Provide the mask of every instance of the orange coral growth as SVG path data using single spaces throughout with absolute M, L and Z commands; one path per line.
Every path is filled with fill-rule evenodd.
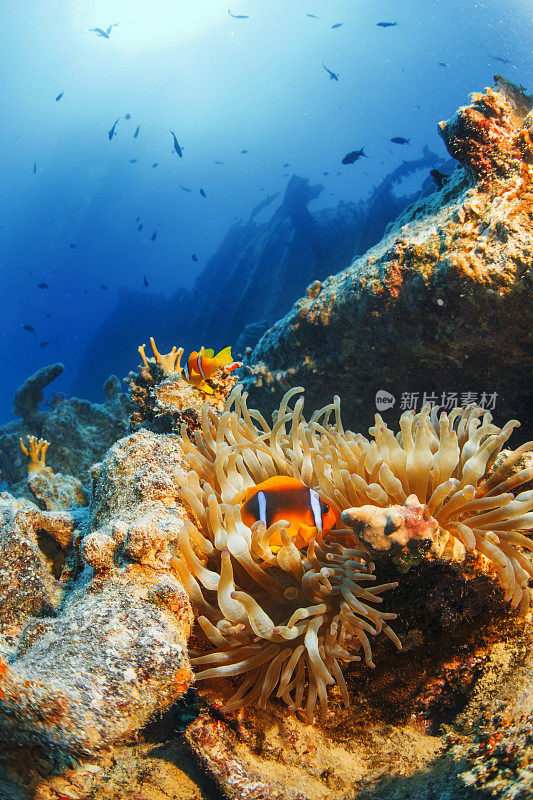
M 50 468 L 46 466 L 45 461 L 47 449 L 51 443 L 44 439 L 37 440 L 37 438 L 33 436 L 28 436 L 29 450 L 24 444 L 21 437 L 19 441 L 21 450 L 29 459 L 27 470 L 28 474 L 41 471 L 46 469 L 51 472 Z

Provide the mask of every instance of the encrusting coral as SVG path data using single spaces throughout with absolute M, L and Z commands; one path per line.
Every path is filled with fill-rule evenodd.
M 450 415 L 433 413 L 403 414 L 398 440 L 377 415 L 373 441 L 342 429 L 339 400 L 314 413 L 308 423 L 302 415 L 303 397 L 290 410 L 290 397 L 303 390 L 297 386 L 285 395 L 270 427 L 259 411 L 249 410 L 241 387 L 235 387 L 220 417 L 205 403 L 202 413 L 202 426 L 191 441 L 184 426 L 182 444 L 190 471 L 180 494 L 196 522 L 186 522 L 179 537 L 179 555 L 172 563 L 197 611 L 199 625 L 214 649 L 194 651 L 191 660 L 197 680 L 244 675 L 240 688 L 224 707 L 229 711 L 254 702 L 262 708 L 273 693 L 293 710 L 301 706 L 307 689 L 306 716 L 311 720 L 318 699 L 324 716 L 327 712 L 327 685 L 337 683 L 346 706 L 350 702 L 341 667 L 360 658 L 356 653 L 362 648 L 367 665 L 373 666 L 369 637 L 383 631 L 401 648 L 401 642 L 386 622 L 396 615 L 376 609 L 383 592 L 398 585 L 393 582 L 376 586 L 370 545 L 380 550 L 379 536 L 390 536 L 396 551 L 430 547 L 439 559 L 458 559 L 475 550 L 487 570 L 493 566 L 508 600 L 524 612 L 529 602 L 528 576 L 533 576 L 533 565 L 522 549 L 533 549 L 533 542 L 517 531 L 532 527 L 533 492 L 523 492 L 515 498 L 509 490 L 532 478 L 530 468 L 506 480 L 505 474 L 532 442 L 517 449 L 490 474 L 492 464 L 517 423 L 513 420 L 500 429 L 491 424 L 491 415 L 480 408 L 455 409 Z M 261 521 L 248 527 L 242 522 L 240 501 L 244 490 L 276 475 L 293 476 L 315 491 L 353 527 L 366 549 L 357 549 L 353 530 L 318 531 L 305 550 L 299 550 L 283 529 L 289 526 L 281 520 L 268 527 Z M 282 547 L 274 553 L 269 543 L 274 534 L 281 534 Z

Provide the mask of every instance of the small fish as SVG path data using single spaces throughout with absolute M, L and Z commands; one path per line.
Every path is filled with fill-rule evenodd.
M 184 192 L 191 193 L 192 191 L 193 190 L 189 188 L 182 185 L 180 185 L 180 190 L 181 188 Z
M 434 180 L 438 190 L 440 190 L 449 179 L 449 176 L 443 173 L 435 168 L 430 171 L 430 174 Z
M 318 531 L 331 530 L 339 521 L 336 512 L 321 499 L 316 491 L 308 487 L 296 478 L 278 475 L 270 478 L 252 487 L 246 488 L 241 499 L 238 494 L 236 499 L 241 501 L 241 520 L 249 527 L 259 520 L 268 527 L 274 523 L 282 520 L 288 523 L 285 530 L 289 538 L 294 538 L 294 544 L 299 549 L 305 548 L 316 536 Z M 269 546 L 273 552 L 277 552 L 283 545 L 280 531 L 276 531 L 270 539 Z
M 378 22 L 377 25 L 378 27 L 387 28 L 392 27 L 397 25 L 398 24 L 395 20 L 395 22 Z
M 37 169 L 37 164 L 38 163 L 34 162 L 33 171 L 34 175 L 36 173 Z
M 247 15 L 237 14 L 233 14 L 228 8 L 228 14 L 232 17 L 236 19 L 247 19 L 250 17 Z
M 447 63 L 443 62 L 438 62 L 438 65 L 444 68 L 448 67 Z
M 55 97 L 55 101 L 58 102 L 63 96 L 64 95 L 64 91 L 62 91 Z
M 72 249 L 74 249 L 78 246 L 74 243 L 70 243 L 69 246 Z
M 241 154 L 247 154 L 248 152 L 248 150 L 247 149 L 243 149 L 242 151 L 241 149 Z
M 143 227 L 144 227 L 142 223 L 140 223 L 137 228 L 137 229 L 139 232 L 142 231 Z
M 101 286 L 100 284 L 100 289 L 105 290 L 109 289 L 108 288 L 108 286 L 103 284 Z
M 131 119 L 131 115 L 132 114 L 128 113 L 126 114 L 125 114 L 124 118 L 127 120 Z
M 108 136 L 108 137 L 111 142 L 112 138 L 116 135 L 116 127 L 120 118 L 118 118 L 115 122 L 110 130 L 109 129 Z
M 195 262 L 198 262 L 198 257 L 193 252 L 192 256 L 192 260 Z
M 154 231 L 151 236 L 151 241 L 155 241 L 155 240 L 157 236 L 157 231 Z
M 133 138 L 137 138 L 139 134 L 140 128 L 142 126 L 138 125 L 135 130 L 134 135 L 133 133 Z
M 140 222 L 140 218 L 141 219 L 139 215 L 136 219 L 136 222 Z
M 493 55 L 490 57 L 500 62 L 508 65 L 512 63 L 509 59 L 502 57 L 500 57 Z
M 353 151 L 347 154 L 342 160 L 341 164 L 352 164 L 356 161 L 361 157 L 368 157 L 364 152 L 364 147 L 359 150 Z
M 306 13 L 306 16 L 310 18 L 316 19 L 320 19 L 319 18 L 318 16 L 311 13 Z
M 213 389 L 205 382 L 210 378 L 221 368 L 232 363 L 231 347 L 226 347 L 215 356 L 213 349 L 205 349 L 202 347 L 200 353 L 192 351 L 183 370 L 183 377 L 191 384 L 208 394 L 214 394 Z
M 203 188 L 200 188 L 199 191 L 202 197 L 206 198 L 206 194 Z
M 402 145 L 409 144 L 410 141 L 411 140 L 403 137 L 394 137 L 389 140 L 393 143 L 400 144 Z
M 324 63 L 322 61 L 322 65 L 328 74 L 331 80 L 339 81 L 338 75 L 338 73 L 334 73 L 333 71 L 326 67 Z
M 148 287 L 149 283 L 147 279 L 146 275 L 143 276 L 144 282 L 144 286 L 147 287 Z
M 132 158 L 134 159 L 129 159 L 129 163 L 137 163 L 138 159 L 136 158 Z
M 322 173 L 324 176 L 328 176 L 330 174 L 329 171 L 325 171 Z
M 96 32 L 98 36 L 109 39 L 112 28 L 117 27 L 119 23 L 115 23 L 107 27 L 108 28 L 104 31 L 103 29 L 99 28 L 94 28 L 88 30 L 91 32 Z
M 338 23 L 331 25 L 331 29 L 336 29 L 341 27 L 345 23 Z
M 287 168 L 291 165 L 287 162 L 283 164 L 282 166 L 283 168 Z
M 152 168 L 156 168 L 158 166 L 158 162 L 154 162 L 152 165 Z
M 48 289 L 49 287 L 47 283 L 43 282 L 42 282 L 38 284 L 38 288 L 43 289 Z
M 48 341 L 44 341 L 39 343 L 39 348 L 43 348 L 44 347 L 49 346 L 50 343 Z
M 182 150 L 182 149 L 179 144 L 175 134 L 172 130 L 170 131 L 173 137 L 173 146 L 174 152 L 176 152 L 181 159 L 183 155 Z
M 35 334 L 35 329 L 32 325 L 28 324 L 23 324 L 22 327 L 25 331 Z

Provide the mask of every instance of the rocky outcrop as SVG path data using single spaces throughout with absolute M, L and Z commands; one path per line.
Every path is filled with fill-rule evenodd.
M 531 293 L 533 254 L 532 214 L 533 145 L 529 128 L 532 99 L 499 77 L 494 88 L 473 96 L 471 103 L 438 127 L 452 156 L 459 158 L 464 168 L 456 170 L 440 190 L 408 207 L 388 230 L 381 242 L 341 272 L 322 282 L 313 283 L 285 317 L 266 332 L 248 360 L 253 374 L 245 381 L 253 402 L 264 410 L 274 406 L 288 386 L 304 385 L 312 408 L 327 404 L 333 392 L 341 396 L 345 421 L 359 429 L 368 427 L 376 408 L 375 395 L 382 392 L 383 404 L 378 406 L 386 420 L 396 416 L 399 408 L 420 408 L 424 399 L 448 408 L 474 401 L 496 410 L 498 415 L 524 417 L 523 409 L 531 407 Z
M 55 397 L 49 407 L 42 408 L 43 388 L 62 372 L 62 364 L 57 364 L 42 368 L 27 380 L 16 392 L 13 411 L 23 417 L 0 427 L 0 482 L 14 494 L 32 498 L 26 487 L 26 459 L 19 446 L 19 440 L 31 435 L 48 440 L 50 445 L 46 464 L 55 472 L 75 477 L 87 488 L 90 484 L 90 469 L 93 463 L 100 460 L 109 447 L 127 432 L 130 408 L 129 401 L 120 388 L 120 382 L 116 376 L 109 377 L 104 386 L 106 397 L 105 403 L 99 404 L 76 398 Z

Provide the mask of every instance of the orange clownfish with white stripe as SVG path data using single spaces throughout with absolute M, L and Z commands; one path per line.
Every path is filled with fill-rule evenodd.
M 289 524 L 285 529 L 289 538 L 293 538 L 295 546 L 299 549 L 306 547 L 311 539 L 315 537 L 317 532 L 332 529 L 340 519 L 335 511 L 319 497 L 318 493 L 295 478 L 287 476 L 274 476 L 255 486 L 246 489 L 241 504 L 241 519 L 248 527 L 261 520 L 267 527 L 280 520 L 286 520 Z M 283 544 L 279 530 L 271 538 L 269 544 L 272 551 L 277 552 Z
M 215 357 L 213 349 L 205 349 L 202 347 L 200 352 L 192 351 L 186 364 L 183 369 L 183 377 L 191 384 L 208 394 L 213 394 L 213 389 L 207 384 L 206 380 L 210 378 L 222 367 L 232 364 L 231 346 L 222 349 Z M 236 363 L 234 369 L 241 365 Z

